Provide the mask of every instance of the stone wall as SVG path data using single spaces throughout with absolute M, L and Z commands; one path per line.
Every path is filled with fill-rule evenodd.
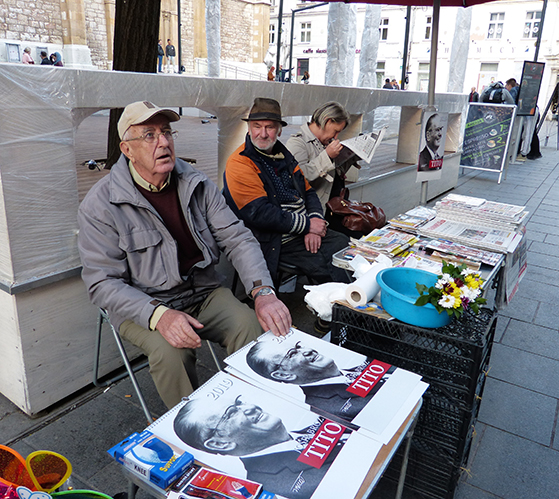
M 252 27 L 254 12 L 254 5 L 246 2 L 237 0 L 238 1 L 222 1 L 221 6 L 221 56 L 223 60 L 246 62 L 262 62 L 260 61 L 253 61 L 252 56 L 251 44 L 252 38 Z
M 112 53 L 115 0 L 0 0 L 0 61 L 8 60 L 3 56 L 3 42 L 21 42 L 21 50 L 29 42 L 34 57 L 39 47 L 45 47 L 49 52 L 60 51 L 64 61 L 71 65 L 76 59 L 64 53 L 64 44 L 72 44 L 90 51 L 91 63 L 99 69 L 110 70 L 112 66 Z M 265 0 L 221 0 L 221 25 L 222 59 L 247 63 L 262 63 L 267 43 L 269 16 L 269 3 Z M 195 59 L 207 57 L 205 33 L 205 17 L 204 0 L 181 0 L 182 44 L 181 58 L 187 73 L 193 73 Z M 161 0 L 160 36 L 164 46 L 168 37 L 178 50 L 178 21 L 176 0 Z M 79 20 L 71 13 L 80 13 Z
M 53 43 L 51 44 L 62 44 L 62 21 L 60 5 L 60 1 L 46 0 L 35 0 L 31 2 L 27 0 L 1 0 L 0 5 L 0 38 L 15 41 L 19 40 L 23 42 L 30 41 L 40 44 Z
M 108 70 L 112 69 L 112 56 L 108 56 L 113 52 L 109 50 L 107 37 L 106 0 L 90 0 L 84 2 L 86 35 L 87 44 L 91 52 L 91 58 L 93 65 L 100 69 Z M 112 7 L 114 10 L 114 2 Z

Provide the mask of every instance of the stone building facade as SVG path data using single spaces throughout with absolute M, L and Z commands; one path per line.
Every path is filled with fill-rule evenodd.
M 47 53 L 60 52 L 66 66 L 77 68 L 95 68 L 107 70 L 112 69 L 112 56 L 115 10 L 115 0 L 0 0 L 0 62 L 20 62 L 24 47 L 30 46 L 36 63 L 40 62 L 39 52 L 44 49 Z M 252 64 L 262 63 L 267 49 L 270 5 L 269 0 L 221 0 L 221 60 Z M 187 73 L 195 73 L 195 61 L 207 58 L 205 23 L 205 0 L 161 0 L 160 35 L 164 46 L 169 38 L 178 50 L 178 26 L 177 3 L 181 5 L 181 59 Z

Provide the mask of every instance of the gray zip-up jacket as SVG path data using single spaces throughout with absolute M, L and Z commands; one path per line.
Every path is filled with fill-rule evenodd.
M 178 309 L 199 301 L 222 283 L 215 269 L 221 250 L 235 267 L 247 292 L 260 285 L 272 286 L 272 281 L 259 245 L 252 234 L 228 207 L 217 186 L 204 175 L 182 160 L 177 159 L 173 175 L 177 175 L 179 199 L 187 222 L 194 238 L 203 255 L 203 260 L 195 264 L 187 276 L 180 276 L 176 243 L 155 210 L 136 188 L 129 171 L 126 157 L 122 155 L 109 174 L 94 185 L 80 205 L 78 216 L 79 227 L 78 246 L 83 266 L 82 275 L 92 302 L 108 311 L 112 323 L 118 329 L 124 320 L 128 319 L 147 329 L 154 310 L 162 302 Z

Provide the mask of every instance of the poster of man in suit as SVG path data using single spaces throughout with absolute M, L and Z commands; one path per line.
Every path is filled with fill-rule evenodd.
M 422 118 L 422 130 L 420 146 L 417 181 L 434 180 L 440 178 L 443 164 L 448 118 L 448 114 L 444 113 L 424 111 Z
M 421 391 L 426 386 L 418 375 L 314 337 L 292 327 L 288 336 L 279 338 L 267 332 L 226 359 L 227 371 L 267 390 L 274 391 L 308 409 L 352 427 L 361 427 L 384 442 L 390 439 L 395 428 L 390 422 L 403 406 L 417 403 L 416 390 Z
M 229 475 L 262 483 L 265 489 L 287 499 L 329 499 L 333 497 L 354 497 L 383 445 L 341 424 L 302 408 L 224 372 L 220 372 L 154 423 L 147 428 L 158 437 L 173 446 L 191 453 L 197 461 Z

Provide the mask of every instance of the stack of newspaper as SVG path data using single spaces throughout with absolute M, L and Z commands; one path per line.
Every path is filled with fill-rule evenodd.
M 485 199 L 454 194 L 450 194 L 440 201 L 436 203 L 436 212 L 439 217 L 455 220 L 467 220 L 474 223 L 478 222 L 487 225 L 494 223 L 500 227 L 507 225 L 514 228 L 524 223 L 528 215 L 525 206 L 521 206 L 484 200 Z
M 526 207 L 488 201 L 479 198 L 450 194 L 436 204 L 437 217 L 419 228 L 420 235 L 436 238 L 445 239 L 481 249 L 503 253 L 514 252 L 522 238 L 523 232 L 522 228 L 528 214 L 524 209 Z
M 220 372 L 150 426 L 148 430 L 175 449 L 190 452 L 199 463 L 225 474 L 262 484 L 265 490 L 276 494 L 278 498 L 299 499 L 329 499 L 355 496 L 383 446 L 392 440 L 418 404 L 428 385 L 421 380 L 421 376 L 351 351 L 293 329 L 286 337 L 275 337 L 270 331 L 226 359 L 228 373 Z

